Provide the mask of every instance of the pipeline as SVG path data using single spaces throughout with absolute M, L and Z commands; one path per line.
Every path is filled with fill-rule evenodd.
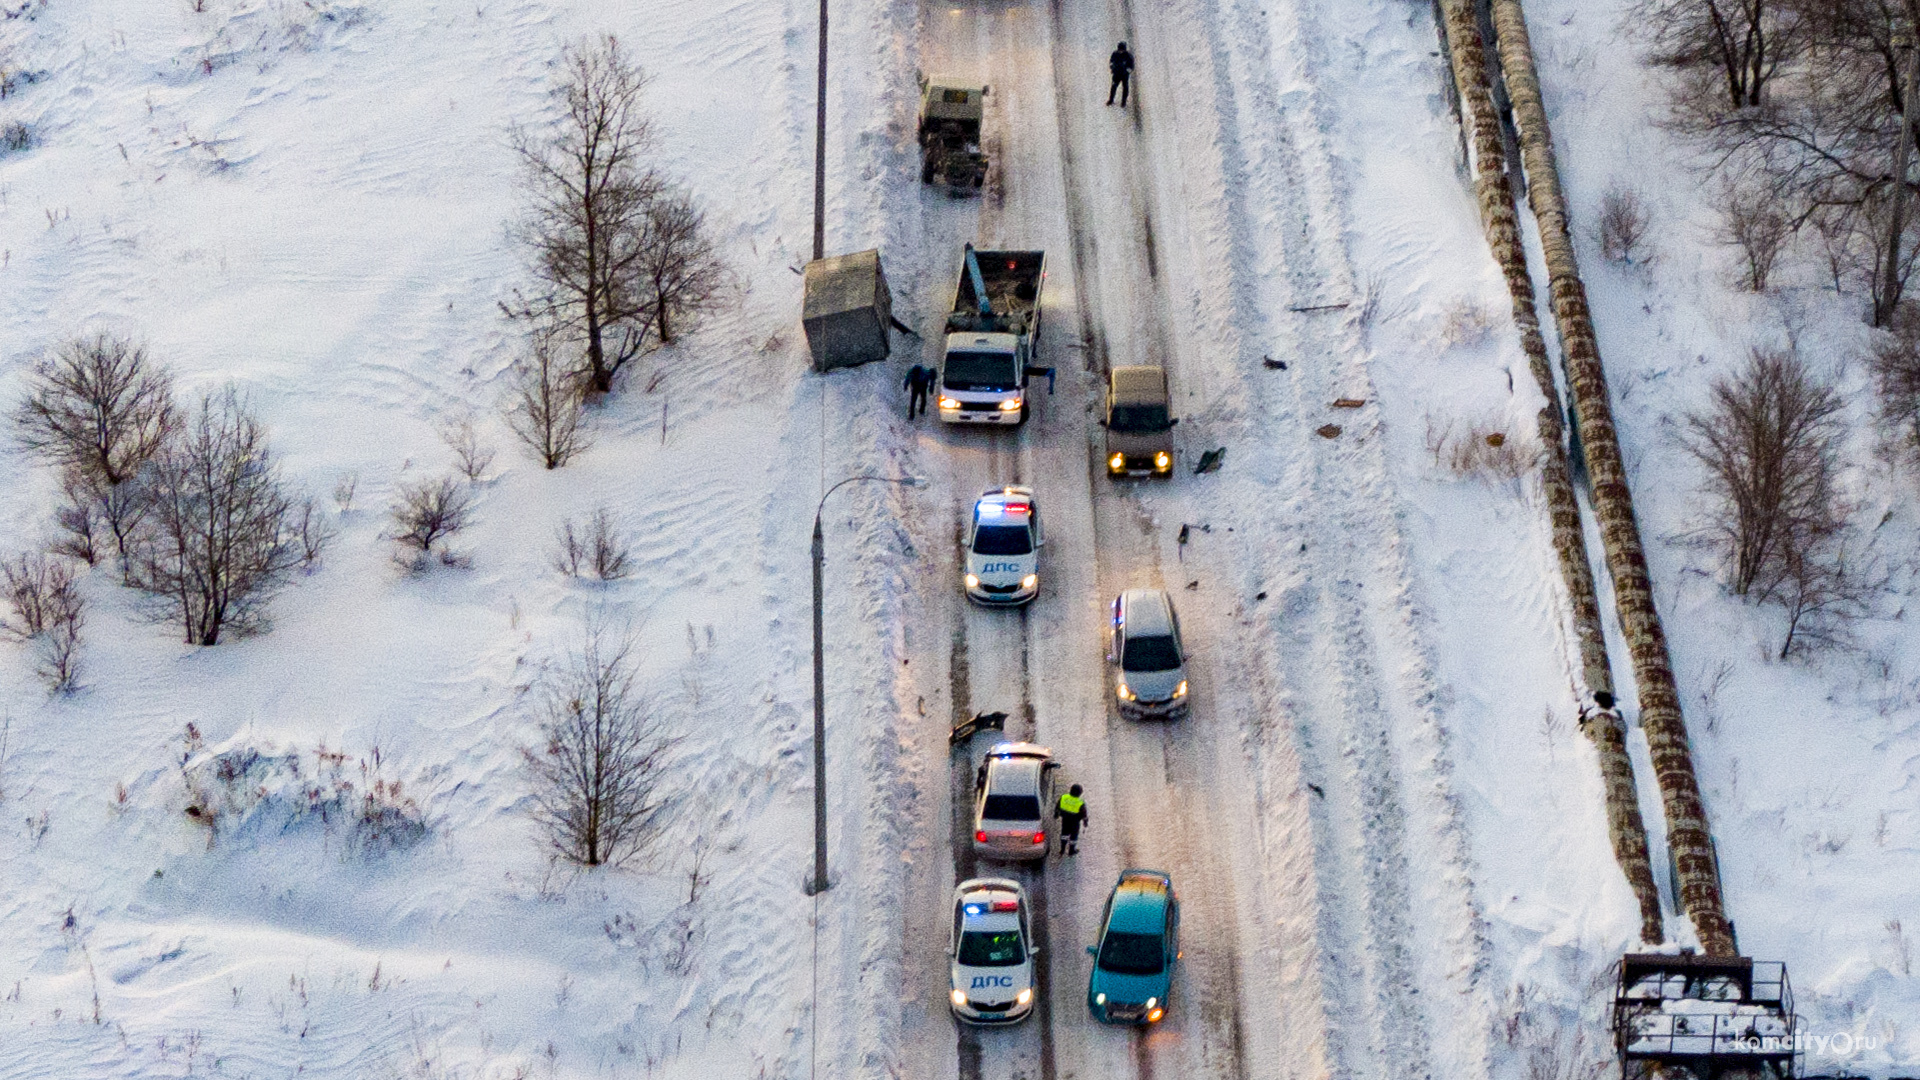
M 1542 449 L 1541 480 L 1563 583 L 1567 592 L 1588 708 L 1584 708 L 1581 727 L 1597 749 L 1605 788 L 1610 840 L 1617 860 L 1639 904 L 1642 940 L 1652 945 L 1664 941 L 1663 920 L 1630 760 L 1626 754 L 1624 724 L 1612 707 L 1613 687 L 1602 627 L 1602 615 L 1568 463 L 1561 404 L 1540 325 L 1501 140 L 1500 121 L 1491 93 L 1484 46 L 1472 0 L 1435 0 L 1464 126 L 1471 128 L 1474 188 L 1487 241 L 1505 277 L 1522 348 L 1545 402 L 1535 419 Z
M 1577 264 L 1521 0 L 1490 0 L 1497 48 L 1528 179 L 1528 197 L 1538 227 L 1549 278 L 1549 291 L 1567 377 L 1592 486 L 1591 495 L 1638 691 L 1640 712 L 1666 814 L 1668 844 L 1674 855 L 1683 906 L 1708 957 L 1738 955 L 1731 926 L 1724 913 L 1718 869 L 1664 633 L 1659 619 L 1610 406 L 1609 394 L 1590 312 Z

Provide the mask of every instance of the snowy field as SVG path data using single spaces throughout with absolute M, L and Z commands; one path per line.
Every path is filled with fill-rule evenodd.
M 190 397 L 232 382 L 254 403 L 290 480 L 319 498 L 338 534 L 321 564 L 275 599 L 268 633 L 193 650 L 100 567 L 89 574 L 85 688 L 49 699 L 24 645 L 0 647 L 0 1077 L 787 1077 L 1525 1077 L 1543 1045 L 1567 1059 L 1604 1059 L 1606 967 L 1635 941 L 1636 908 L 1608 848 L 1597 766 L 1575 720 L 1556 571 L 1534 485 L 1457 479 L 1436 464 L 1429 433 L 1459 424 L 1522 431 L 1538 407 L 1458 159 L 1429 5 L 1395 0 L 835 1 L 828 249 L 881 247 L 902 320 L 888 364 L 807 375 L 795 269 L 810 255 L 814 5 L 660 0 L 156 0 L 9 0 L 0 60 L 22 75 L 0 111 L 35 132 L 35 146 L 0 159 L 0 403 L 48 346 L 97 327 L 145 340 Z M 1920 927 L 1920 644 L 1903 614 L 1915 564 L 1913 478 L 1872 463 L 1858 314 L 1805 258 L 1770 297 L 1734 291 L 1692 161 L 1653 121 L 1660 91 L 1618 35 L 1625 1 L 1529 0 L 1534 36 L 1577 227 L 1610 183 L 1634 182 L 1656 207 L 1659 261 L 1628 271 L 1581 251 L 1742 952 L 1787 961 L 1809 1031 L 1875 1047 L 1809 1056 L 1810 1071 L 1907 1076 L 1920 1062 L 1911 939 Z M 528 278 L 506 228 L 517 207 L 509 129 L 552 121 L 551 65 L 568 42 L 614 31 L 648 72 L 660 163 L 700 196 L 735 279 L 731 305 L 696 335 L 656 355 L 593 415 L 593 448 L 549 473 L 511 439 L 498 410 L 517 339 L 497 310 Z M 1682 543 L 1700 476 L 1672 435 L 1715 373 L 1787 326 L 1828 355 L 1860 421 L 1849 480 L 1891 580 L 1855 648 L 1777 663 L 1779 614 L 1726 597 L 1704 552 Z M 1084 854 L 1031 876 L 1047 948 L 1039 1016 L 1013 1031 L 957 1031 L 945 1008 L 944 897 L 974 867 L 963 829 L 971 763 L 945 744 L 950 721 L 993 708 L 1058 753 L 1093 804 Z M 529 823 L 519 750 L 533 738 L 526 692 L 595 622 L 633 628 L 648 696 L 678 728 L 677 813 L 649 866 L 583 874 L 549 858 Z M 1048 249 L 1046 363 L 1059 378 L 1021 433 L 958 432 L 901 418 L 903 367 L 939 351 L 935 332 L 966 242 Z M 189 818 L 181 762 L 246 748 L 403 784 L 427 823 L 418 843 L 374 848 L 273 798 L 217 838 Z M 1117 870 L 1144 862 L 1175 874 L 1187 951 L 1168 1024 L 1146 1036 L 1097 1027 L 1085 1014 L 1086 944 Z M 1138 583 L 1170 590 L 1194 652 L 1195 715 L 1164 732 L 1111 715 L 1098 636 L 1111 595 Z M 1011 480 L 1034 484 L 1049 522 L 1042 599 L 1021 613 L 971 610 L 957 592 L 955 538 L 969 498 Z M 401 485 L 453 470 L 440 428 L 470 415 L 493 448 L 461 568 L 409 574 L 394 565 L 387 509 Z M 834 480 L 859 473 L 924 476 L 925 488 L 843 488 L 826 511 L 833 891 L 805 897 L 812 839 L 807 513 Z M 1170 369 L 1182 466 L 1171 484 L 1113 485 L 1102 476 L 1094 411 L 1107 365 L 1145 362 Z M 987 193 L 959 201 L 915 183 L 915 71 L 989 82 Z M 554 529 L 604 506 L 634 542 L 635 574 L 607 585 L 569 581 L 550 568 Z M 50 468 L 0 453 L 0 556 L 45 544 L 59 488 Z M 1104 108 L 1106 50 L 1125 37 L 1141 57 L 1133 111 Z M 1644 813 L 1661 821 L 1638 731 Z M 1227 447 L 1220 473 L 1191 475 L 1202 450 Z

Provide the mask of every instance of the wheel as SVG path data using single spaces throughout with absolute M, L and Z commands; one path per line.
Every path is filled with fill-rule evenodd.
M 921 180 L 923 184 L 932 184 L 935 174 L 935 162 L 931 155 L 923 156 L 923 163 L 921 171 Z
M 1025 425 L 1029 416 L 1028 405 L 1023 397 L 1021 406 L 1017 413 L 1016 423 L 1016 427 L 1021 427 Z

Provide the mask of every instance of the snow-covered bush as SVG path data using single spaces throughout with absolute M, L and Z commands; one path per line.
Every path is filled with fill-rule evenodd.
M 471 521 L 472 504 L 469 492 L 451 476 L 435 480 L 426 480 L 402 487 L 399 499 L 391 508 L 390 515 L 396 527 L 393 537 L 402 547 L 413 552 L 406 565 L 415 570 L 423 569 L 429 556 L 435 554 L 437 545 L 440 560 L 447 565 L 459 565 L 463 559 L 446 546 L 446 541 L 464 530 Z
M 584 526 L 577 527 L 572 519 L 565 520 L 556 535 L 557 549 L 552 562 L 558 571 L 570 578 L 589 576 L 604 581 L 618 580 L 628 575 L 629 544 L 613 522 L 609 511 L 602 507 L 597 509 Z
M 265 750 L 244 742 L 209 751 L 195 726 L 189 723 L 179 768 L 186 795 L 185 815 L 209 831 L 209 843 L 243 835 L 265 836 L 311 825 L 343 837 L 349 854 L 371 854 L 408 847 L 426 836 L 428 828 L 423 811 L 398 780 L 388 780 L 383 773 L 383 755 L 378 748 L 357 759 L 357 776 L 348 766 L 350 755 L 319 745 L 312 752 L 312 764 L 305 767 L 299 750 Z
M 1541 451 L 1536 442 L 1527 437 L 1510 435 L 1487 421 L 1478 421 L 1461 426 L 1451 422 L 1442 425 L 1429 416 L 1427 423 L 1426 447 L 1438 467 L 1455 477 L 1488 481 L 1510 482 L 1529 474 L 1539 465 Z

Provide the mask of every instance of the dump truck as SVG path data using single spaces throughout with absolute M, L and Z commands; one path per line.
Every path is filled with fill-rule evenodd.
M 965 84 L 953 79 L 937 78 L 926 81 L 923 87 L 918 134 L 921 150 L 921 179 L 924 184 L 942 183 L 955 192 L 977 191 L 983 186 L 988 166 L 988 157 L 980 148 L 984 98 L 989 90 L 987 86 Z
M 953 306 L 947 318 L 947 335 L 939 387 L 938 416 L 947 423 L 1018 425 L 1028 418 L 1028 377 L 1048 372 L 1032 367 L 1039 334 L 1041 293 L 1045 277 L 1044 252 L 1036 250 L 977 250 L 968 243 Z

